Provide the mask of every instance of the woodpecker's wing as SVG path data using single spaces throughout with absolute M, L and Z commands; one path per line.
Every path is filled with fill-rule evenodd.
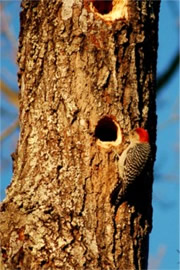
M 128 150 L 126 158 L 124 162 L 123 181 L 124 182 L 132 182 L 138 176 L 139 176 L 143 169 L 150 155 L 150 147 L 149 143 L 138 143 L 133 147 Z

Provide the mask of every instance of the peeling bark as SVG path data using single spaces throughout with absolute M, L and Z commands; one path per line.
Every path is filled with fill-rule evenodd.
M 147 269 L 148 247 L 148 240 L 152 225 L 152 208 L 151 204 L 153 171 L 153 164 L 155 157 L 156 120 L 155 105 L 155 92 L 157 45 L 157 33 L 159 1 L 112 1 L 112 6 L 99 7 L 96 1 L 75 0 L 29 1 L 22 1 L 21 24 L 18 59 L 19 67 L 20 107 L 20 136 L 16 152 L 13 156 L 14 162 L 14 170 L 12 182 L 7 191 L 7 196 L 1 205 L 0 224 L 2 269 L 40 270 L 45 269 Z M 118 170 L 114 150 L 120 154 L 127 145 L 122 135 L 139 126 L 144 127 L 149 131 L 152 150 L 152 158 L 140 178 L 130 191 L 126 200 L 116 209 L 111 203 L 111 197 L 118 180 Z M 118 11 L 122 15 L 117 18 Z

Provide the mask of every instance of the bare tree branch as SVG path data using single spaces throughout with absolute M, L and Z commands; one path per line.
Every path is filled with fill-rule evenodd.
M 173 75 L 177 68 L 179 64 L 180 54 L 179 56 L 179 51 L 178 51 L 175 56 L 171 63 L 166 70 L 157 80 L 157 93 L 159 93 L 162 88 L 170 79 Z
M 4 130 L 0 136 L 0 141 L 4 140 L 6 138 L 17 128 L 18 128 L 19 124 L 19 120 L 17 118 L 5 131 Z
M 6 97 L 9 101 L 11 103 L 16 107 L 18 108 L 19 107 L 18 94 L 18 93 L 12 90 L 6 83 L 1 80 L 0 81 L 0 87 L 1 91 L 5 94 Z

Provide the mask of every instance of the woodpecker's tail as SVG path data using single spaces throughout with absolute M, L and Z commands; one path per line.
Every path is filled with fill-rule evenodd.
M 119 206 L 119 204 L 120 204 L 122 200 L 121 199 L 125 196 L 120 196 L 124 193 L 123 190 L 122 183 L 123 183 L 121 179 L 120 178 L 116 186 L 112 192 L 110 196 L 110 200 L 111 204 L 115 206 Z

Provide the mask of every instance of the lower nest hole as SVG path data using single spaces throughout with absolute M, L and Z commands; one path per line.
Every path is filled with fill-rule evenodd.
M 96 127 L 95 132 L 95 137 L 102 141 L 115 141 L 117 138 L 117 127 L 114 122 L 110 117 L 105 117 L 100 120 L 99 121 Z

